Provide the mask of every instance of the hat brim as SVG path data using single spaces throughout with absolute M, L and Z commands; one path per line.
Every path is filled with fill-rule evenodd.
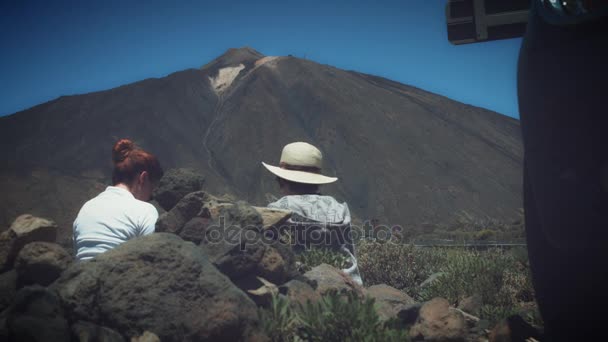
M 299 183 L 312 184 L 326 184 L 333 183 L 339 179 L 335 177 L 330 177 L 319 174 L 309 172 L 283 169 L 279 167 L 267 164 L 262 161 L 262 165 L 272 173 L 277 176 L 284 179 L 295 182 Z

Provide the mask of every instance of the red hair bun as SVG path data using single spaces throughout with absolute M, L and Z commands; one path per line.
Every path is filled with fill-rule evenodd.
M 112 158 L 114 163 L 116 164 L 120 163 L 126 159 L 129 155 L 131 151 L 135 150 L 135 145 L 131 140 L 127 139 L 120 139 L 114 146 L 112 150 Z

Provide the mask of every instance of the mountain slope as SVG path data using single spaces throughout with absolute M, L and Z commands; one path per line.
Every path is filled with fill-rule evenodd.
M 382 223 L 416 225 L 426 222 L 448 222 L 461 210 L 480 216 L 510 219 L 521 206 L 522 145 L 517 120 L 483 109 L 467 105 L 383 78 L 340 69 L 293 57 L 266 57 L 251 48 L 230 50 L 198 70 L 190 69 L 157 79 L 150 79 L 105 91 L 61 98 L 0 119 L 1 151 L 8 161 L 2 166 L 0 188 L 7 195 L 0 201 L 0 219 L 5 225 L 18 214 L 28 212 L 53 217 L 68 231 L 80 205 L 106 185 L 111 175 L 110 148 L 118 137 L 129 137 L 158 156 L 164 167 L 193 167 L 207 176 L 206 188 L 218 194 L 231 193 L 258 205 L 264 205 L 273 196 L 279 196 L 274 179 L 260 164 L 261 160 L 277 165 L 282 147 L 289 142 L 303 140 L 318 146 L 325 155 L 325 173 L 341 178 L 337 183 L 322 188 L 323 192 L 348 202 L 354 215 L 362 219 L 378 218 Z

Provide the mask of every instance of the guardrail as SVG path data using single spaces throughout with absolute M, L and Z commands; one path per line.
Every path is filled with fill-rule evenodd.
M 478 249 L 497 248 L 506 248 L 521 247 L 525 247 L 528 245 L 523 242 L 463 242 L 459 243 L 451 241 L 449 242 L 425 241 L 423 242 L 413 242 L 412 245 L 416 247 L 449 247 L 472 248 Z
M 525 247 L 528 245 L 523 241 L 513 241 L 509 242 L 493 241 L 484 241 L 472 242 L 468 241 L 458 242 L 451 240 L 431 240 L 429 241 L 423 241 L 401 242 L 405 245 L 412 245 L 415 247 L 448 247 L 471 248 L 479 249 L 496 248 L 506 248 L 521 247 Z M 376 240 L 372 238 L 368 238 L 365 240 L 374 241 Z

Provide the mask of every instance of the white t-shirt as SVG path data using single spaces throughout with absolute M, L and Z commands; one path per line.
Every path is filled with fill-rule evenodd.
M 110 185 L 106 190 L 84 204 L 79 213 L 73 225 L 74 242 L 77 260 L 83 260 L 90 259 L 99 254 L 112 249 L 124 242 L 135 237 L 150 234 L 155 231 L 155 225 L 158 218 L 158 213 L 155 207 L 149 203 L 136 199 L 128 190 Z

